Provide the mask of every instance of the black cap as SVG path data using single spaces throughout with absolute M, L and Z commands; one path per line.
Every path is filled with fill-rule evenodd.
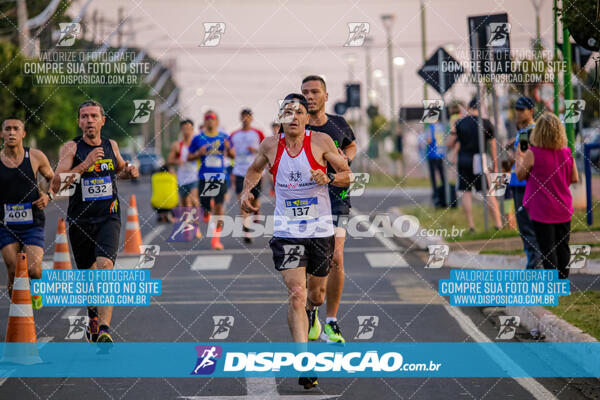
M 474 98 L 472 98 L 468 104 L 468 108 L 471 109 L 476 109 L 478 104 L 477 99 L 475 96 Z
M 534 102 L 530 97 L 522 96 L 517 100 L 515 105 L 515 109 L 520 110 L 529 109 L 533 109 L 535 105 L 534 106 Z
M 282 104 L 282 108 L 285 104 L 289 103 L 296 102 L 304 106 L 307 112 L 308 112 L 308 103 L 306 99 L 302 94 L 294 93 L 289 93 L 284 99 L 283 103 Z
M 244 108 L 241 110 L 241 114 L 243 115 L 247 114 L 248 115 L 253 115 L 252 110 L 249 108 Z

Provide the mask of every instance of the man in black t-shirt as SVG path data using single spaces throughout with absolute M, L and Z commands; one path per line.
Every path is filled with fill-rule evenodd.
M 345 342 L 337 323 L 337 315 L 344 283 L 343 252 L 346 234 L 345 225 L 347 223 L 351 205 L 350 198 L 347 194 L 348 187 L 337 187 L 330 185 L 329 190 L 333 220 L 335 227 L 335 248 L 330 271 L 328 277 L 326 292 L 326 304 L 327 314 L 326 323 L 320 335 L 321 327 L 316 310 L 307 310 L 309 321 L 309 339 L 314 340 L 319 337 L 330 342 Z M 333 140 L 342 156 L 350 163 L 356 154 L 357 149 L 353 131 L 343 117 L 332 115 L 325 113 L 325 106 L 328 96 L 325 82 L 321 76 L 311 75 L 303 79 L 301 89 L 308 102 L 310 118 L 306 129 L 323 132 L 329 135 Z M 326 171 L 336 173 L 329 164 Z
M 462 197 L 462 203 L 469 225 L 471 231 L 475 231 L 472 212 L 472 189 L 474 186 L 477 191 L 482 191 L 482 177 L 485 176 L 487 180 L 487 186 L 489 189 L 489 179 L 487 175 L 487 168 L 484 160 L 484 171 L 474 174 L 474 160 L 479 151 L 478 120 L 478 112 L 476 99 L 472 99 L 469 104 L 467 116 L 457 121 L 455 126 L 451 131 L 451 135 L 448 144 L 449 149 L 455 146 L 459 146 L 457 161 L 458 190 L 463 192 Z M 493 172 L 498 172 L 498 167 L 496 149 L 496 140 L 494 134 L 494 129 L 490 121 L 486 118 L 482 118 L 483 131 L 484 137 L 484 147 L 481 153 L 485 155 L 489 144 L 490 152 L 493 163 Z M 501 230 L 502 224 L 497 202 L 495 196 L 488 196 L 488 207 L 494 219 L 496 228 Z

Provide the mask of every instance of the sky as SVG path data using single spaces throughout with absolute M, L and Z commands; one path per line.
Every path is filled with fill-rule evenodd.
M 369 36 L 373 41 L 371 53 L 372 71 L 380 70 L 383 78 L 373 80 L 379 93 L 377 101 L 382 111 L 388 113 L 387 61 L 386 34 L 380 18 L 381 14 L 393 14 L 395 18 L 392 30 L 393 54 L 405 58 L 405 66 L 393 72 L 396 104 L 420 106 L 423 99 L 423 80 L 415 73 L 422 64 L 419 0 L 306 0 L 302 1 L 280 0 L 221 0 L 217 1 L 159 0 L 95 0 L 88 9 L 88 16 L 95 10 L 109 20 L 117 21 L 118 8 L 123 7 L 125 16 L 130 18 L 125 27 L 125 42 L 133 46 L 146 47 L 154 58 L 173 66 L 175 80 L 181 89 L 179 105 L 181 115 L 199 121 L 207 108 L 213 109 L 219 114 L 221 126 L 229 133 L 239 127 L 239 111 L 246 106 L 254 110 L 256 127 L 269 132 L 270 122 L 275 118 L 279 100 L 289 93 L 299 91 L 302 78 L 309 74 L 319 74 L 326 78 L 329 96 L 327 111 L 332 113 L 334 103 L 345 98 L 344 86 L 352 74 L 355 80 L 363 83 L 363 103 L 365 98 L 366 64 L 364 47 L 343 47 L 349 33 L 348 22 L 368 22 L 370 27 Z M 541 4 L 541 37 L 547 47 L 552 45 L 552 0 L 425 0 L 426 13 L 427 58 L 441 45 L 464 61 L 467 53 L 467 16 L 508 12 L 511 26 L 511 49 L 529 49 L 535 33 L 535 15 L 533 1 Z M 206 22 L 225 22 L 225 33 L 216 47 L 201 47 Z M 452 90 L 454 95 L 468 101 L 474 86 L 461 83 Z M 85 1 L 80 0 L 72 6 L 71 12 L 76 13 Z M 108 25 L 104 30 L 106 37 L 112 28 Z M 429 88 L 429 98 L 437 95 Z

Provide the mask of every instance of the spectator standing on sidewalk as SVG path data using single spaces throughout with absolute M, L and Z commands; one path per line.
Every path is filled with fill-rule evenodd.
M 526 180 L 518 180 L 513 166 L 509 185 L 513 198 L 517 224 L 520 235 L 527 258 L 526 269 L 535 269 L 541 262 L 541 257 L 535 233 L 527 210 L 523 205 L 523 199 L 526 187 Z M 515 103 L 517 134 L 513 142 L 507 145 L 514 148 L 515 154 L 521 149 L 527 150 L 531 134 L 535 126 L 533 115 L 534 111 L 534 103 L 531 98 L 522 96 Z
M 569 241 L 570 235 L 570 225 L 573 212 L 572 199 L 569 184 L 578 182 L 578 172 L 570 149 L 567 145 L 567 139 L 565 129 L 558 117 L 551 113 L 545 112 L 537 121 L 531 135 L 529 149 L 524 152 L 518 146 L 516 161 L 516 175 L 519 180 L 527 179 L 523 202 L 524 206 L 528 211 L 541 253 L 544 269 L 558 269 L 560 279 L 567 279 L 569 272 L 567 268 L 570 257 Z

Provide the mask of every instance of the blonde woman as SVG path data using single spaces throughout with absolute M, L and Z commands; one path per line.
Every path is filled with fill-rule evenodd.
M 516 175 L 519 180 L 527 179 L 523 203 L 529 214 L 542 255 L 544 269 L 558 269 L 560 279 L 567 279 L 569 271 L 567 267 L 570 257 L 569 242 L 571 217 L 573 213 L 572 198 L 569 188 L 569 184 L 578 182 L 578 172 L 570 149 L 567 145 L 567 139 L 564 127 L 558 117 L 551 113 L 546 112 L 539 117 L 532 132 L 529 149 L 524 152 L 518 149 L 516 160 Z

